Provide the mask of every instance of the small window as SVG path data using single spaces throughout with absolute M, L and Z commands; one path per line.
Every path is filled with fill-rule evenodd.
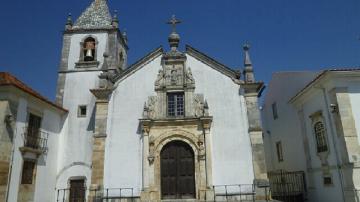
M 319 121 L 314 124 L 314 131 L 316 140 L 317 148 L 317 153 L 324 152 L 328 151 L 328 148 L 326 138 L 325 130 L 324 125 L 322 121 Z
M 33 180 L 35 173 L 35 162 L 33 161 L 26 161 L 28 160 L 24 161 L 23 166 L 22 173 L 22 177 L 21 184 L 33 184 Z
M 326 185 L 332 185 L 333 183 L 332 182 L 332 178 L 330 176 L 326 176 L 324 177 L 323 178 L 323 184 Z
M 85 201 L 85 190 L 86 192 L 85 180 L 83 179 L 79 179 L 75 180 L 71 180 L 70 183 L 70 192 L 69 201 L 72 202 L 80 202 Z
M 276 102 L 272 104 L 272 110 L 273 118 L 274 120 L 278 118 L 277 106 Z
M 280 162 L 284 161 L 283 160 L 283 153 L 281 141 L 277 141 L 279 142 L 276 142 L 276 147 L 278 160 Z
M 78 112 L 78 117 L 86 117 L 87 113 L 87 106 L 85 105 L 81 105 L 80 107 L 79 105 Z
M 182 93 L 168 93 L 167 96 L 167 108 L 168 116 L 171 117 L 184 116 L 184 93 L 180 92 Z

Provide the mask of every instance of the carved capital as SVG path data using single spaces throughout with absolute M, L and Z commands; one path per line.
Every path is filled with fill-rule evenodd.
M 113 90 L 114 89 L 91 89 L 90 92 L 95 96 L 97 100 L 95 101 L 100 102 L 108 102 L 111 94 Z

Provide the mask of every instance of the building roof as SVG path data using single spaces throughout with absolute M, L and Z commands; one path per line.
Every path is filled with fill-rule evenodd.
M 76 21 L 72 29 L 103 29 L 112 28 L 112 20 L 108 5 L 107 4 L 107 0 L 94 0 L 91 4 L 80 16 Z
M 322 71 L 312 80 L 303 88 L 292 97 L 289 102 L 291 102 L 295 101 L 297 97 L 298 97 L 310 88 L 316 82 L 325 76 L 327 73 L 332 72 L 347 72 L 356 71 L 360 71 L 360 67 L 352 67 L 350 68 L 336 68 L 324 70 Z
M 69 111 L 65 109 L 58 105 L 53 102 L 52 102 L 34 90 L 25 84 L 15 77 L 9 73 L 5 72 L 0 72 L 0 86 L 13 86 L 30 95 L 52 106 L 64 112 L 68 112 Z

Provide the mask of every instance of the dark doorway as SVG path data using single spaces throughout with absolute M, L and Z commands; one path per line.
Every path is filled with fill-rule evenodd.
M 195 198 L 195 179 L 194 158 L 194 154 L 192 148 L 187 144 L 181 141 L 173 141 L 164 146 L 161 152 L 161 191 L 163 199 L 182 199 Z
M 69 202 L 85 202 L 85 190 L 86 192 L 85 185 L 85 181 L 84 179 L 80 179 L 78 180 L 71 180 L 70 183 L 70 191 Z

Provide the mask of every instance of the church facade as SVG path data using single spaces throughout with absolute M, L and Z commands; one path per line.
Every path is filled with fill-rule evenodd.
M 57 85 L 56 104 L 62 108 L 60 117 L 53 124 L 59 124 L 59 130 L 51 136 L 54 145 L 47 150 L 52 152 L 51 161 L 47 162 L 47 155 L 41 153 L 34 158 L 36 167 L 45 169 L 35 169 L 34 173 L 44 170 L 51 169 L 48 175 L 49 181 L 45 183 L 37 183 L 31 196 L 22 201 L 95 201 L 105 196 L 109 199 L 132 199 L 146 201 L 158 201 L 164 199 L 192 199 L 208 201 L 230 197 L 234 200 L 250 195 L 258 199 L 266 199 L 267 177 L 258 99 L 264 87 L 263 83 L 255 80 L 249 53 L 249 46 L 244 46 L 244 68 L 242 72 L 229 68 L 189 45 L 184 52 L 179 49 L 180 37 L 175 28 L 179 21 L 174 17 L 168 22 L 174 27 L 168 39 L 170 48 L 167 50 L 161 47 L 155 49 L 132 65 L 127 65 L 128 44 L 126 35 L 120 32 L 117 16 L 111 16 L 106 0 L 94 0 L 74 23 L 69 15 L 63 36 L 63 46 Z M 8 195 L 9 201 L 17 201 L 18 197 Z M 49 190 L 45 197 L 39 190 Z M 39 165 L 38 157 L 45 162 Z

